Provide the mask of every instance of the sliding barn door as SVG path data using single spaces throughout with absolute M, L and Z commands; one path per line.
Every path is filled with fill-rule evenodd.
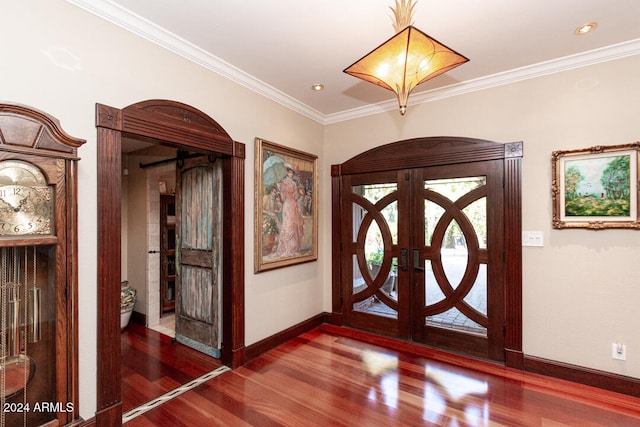
M 177 268 L 176 275 L 176 341 L 215 357 L 220 357 L 222 316 L 221 310 L 222 290 L 222 179 L 220 163 L 205 156 L 180 161 L 177 168 L 176 221 L 177 246 L 176 261 Z

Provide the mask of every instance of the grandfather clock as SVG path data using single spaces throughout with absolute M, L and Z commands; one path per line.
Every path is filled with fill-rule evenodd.
M 85 141 L 71 137 L 64 132 L 56 119 L 42 112 L 17 104 L 0 103 L 0 410 L 0 426 L 63 426 L 78 420 L 77 317 L 77 160 L 77 150 Z

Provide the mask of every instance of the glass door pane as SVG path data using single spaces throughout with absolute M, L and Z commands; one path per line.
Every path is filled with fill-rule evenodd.
M 486 237 L 487 223 L 486 196 L 482 187 L 486 186 L 486 178 L 482 176 L 464 178 L 424 180 L 424 193 L 425 243 L 427 248 L 424 252 L 429 254 L 424 261 L 424 290 L 425 298 L 423 310 L 424 316 L 423 325 L 476 334 L 483 336 L 487 336 L 486 252 Z
M 398 233 L 398 212 L 397 193 L 398 187 L 396 183 L 383 183 L 352 186 L 352 218 L 353 242 L 356 248 L 356 252 L 353 256 L 353 284 L 352 311 L 396 319 L 398 318 L 397 271 L 397 257 L 392 255 L 393 249 L 397 245 Z

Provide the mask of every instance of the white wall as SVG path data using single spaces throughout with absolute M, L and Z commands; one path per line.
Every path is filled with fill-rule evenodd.
M 150 255 L 149 251 L 159 251 L 161 238 L 160 221 L 160 193 L 159 182 L 164 181 L 168 192 L 174 192 L 176 179 L 175 164 L 170 162 L 142 168 L 139 164 L 148 164 L 175 157 L 177 150 L 167 147 L 155 145 L 148 148 L 130 153 L 124 157 L 123 163 L 128 169 L 128 176 L 122 176 L 127 190 L 122 196 L 123 212 L 126 208 L 128 217 L 122 217 L 122 227 L 128 226 L 123 232 L 127 242 L 122 241 L 122 263 L 124 267 L 122 274 L 137 291 L 137 298 L 134 310 L 146 316 L 146 326 L 153 327 L 159 325 L 161 308 L 160 287 L 160 279 L 161 259 L 158 253 Z
M 122 217 L 122 231 L 127 240 L 121 242 L 122 262 L 124 268 L 121 273 L 122 278 L 129 281 L 129 285 L 137 290 L 136 303 L 133 310 L 146 314 L 147 310 L 146 264 L 147 256 L 147 224 L 146 181 L 145 170 L 139 168 L 138 164 L 141 160 L 139 156 L 125 155 L 122 163 L 127 166 L 128 175 L 122 177 L 123 187 L 126 187 L 126 193 L 123 193 L 121 198 L 123 209 L 126 205 L 127 217 Z
M 70 135 L 88 140 L 80 149 L 79 176 L 79 271 L 80 415 L 85 418 L 94 417 L 96 405 L 96 279 L 97 275 L 96 196 L 96 149 L 95 102 L 120 108 L 147 99 L 166 99 L 179 101 L 196 107 L 216 120 L 235 140 L 246 144 L 246 242 L 246 345 L 250 344 L 315 315 L 323 310 L 321 279 L 325 260 L 257 275 L 253 275 L 253 208 L 254 138 L 259 137 L 318 155 L 322 152 L 322 126 L 219 76 L 104 21 L 62 0 L 3 0 L 0 11 L 4 19 L 0 31 L 3 62 L 0 83 L 1 99 L 27 105 L 55 116 Z
M 354 155 L 379 145 L 411 137 L 456 135 L 505 142 L 524 141 L 523 176 L 523 231 L 544 231 L 544 247 L 523 247 L 523 349 L 525 354 L 640 378 L 640 276 L 637 265 L 640 255 L 640 231 L 607 230 L 599 231 L 573 229 L 555 230 L 551 228 L 551 151 L 630 143 L 640 139 L 640 56 L 597 65 L 417 106 L 410 106 L 404 119 L 395 111 L 326 127 L 324 157 L 325 165 L 342 163 Z M 627 345 L 627 360 L 623 362 L 611 359 L 611 344 L 619 340 Z M 330 203 L 324 203 L 321 214 L 325 231 L 330 228 Z M 323 200 L 330 200 L 329 179 L 323 182 Z M 330 296 L 329 277 L 325 277 L 325 300 L 328 309 Z M 330 258 L 330 249 L 326 247 L 322 257 Z

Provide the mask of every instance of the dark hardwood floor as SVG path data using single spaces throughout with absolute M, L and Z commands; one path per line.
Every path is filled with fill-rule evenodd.
M 217 425 L 246 426 L 397 426 L 401 425 L 466 426 L 618 426 L 625 427 L 640 426 L 640 399 L 573 383 L 511 369 L 492 363 L 475 360 L 330 325 L 322 325 L 232 371 L 223 374 L 130 421 L 126 426 L 213 426 Z M 138 374 L 132 374 L 129 367 L 123 367 L 123 398 L 130 402 L 139 401 L 148 389 L 165 389 L 185 378 L 215 369 L 217 361 L 198 355 L 181 356 L 183 349 L 153 332 L 133 328 L 123 334 L 123 354 L 132 358 L 124 363 L 138 367 Z M 135 349 L 126 350 L 128 343 Z

